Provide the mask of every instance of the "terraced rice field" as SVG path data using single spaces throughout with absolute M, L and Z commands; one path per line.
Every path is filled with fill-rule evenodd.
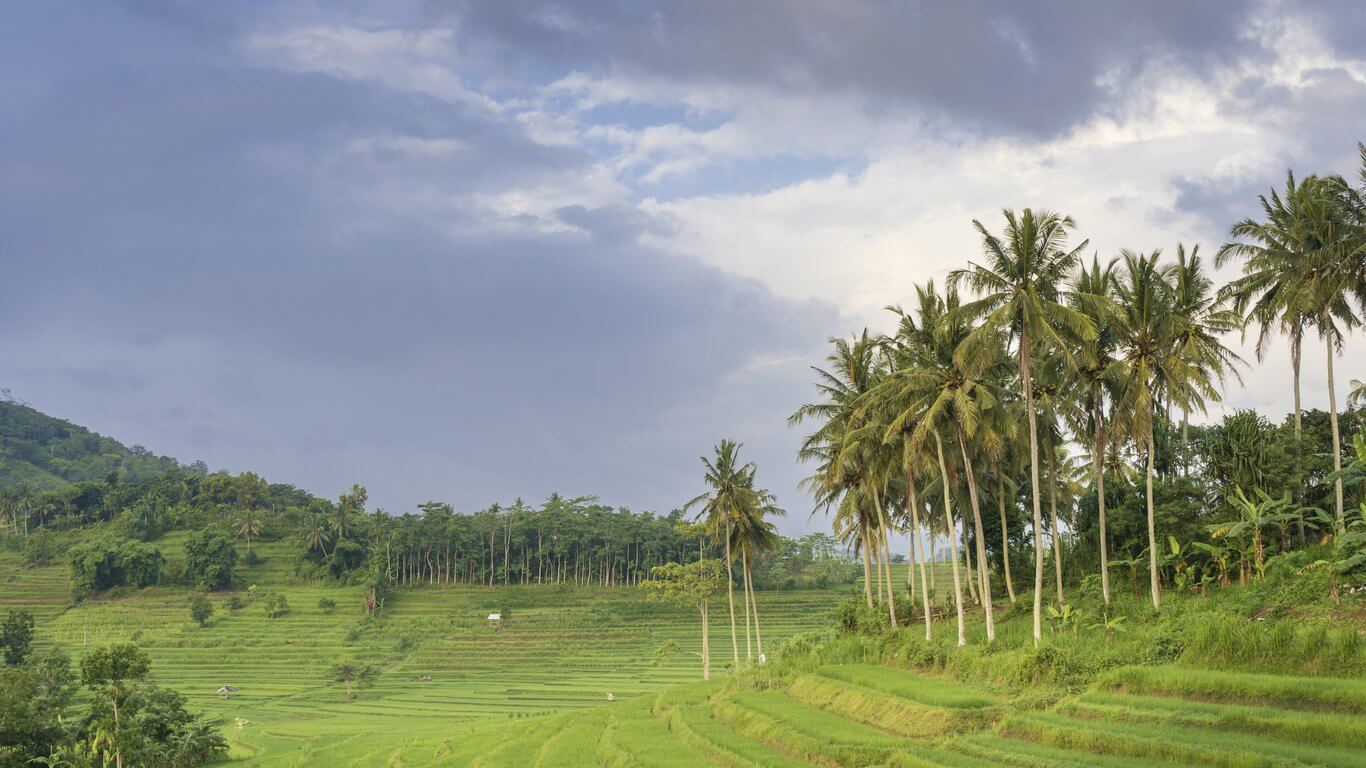
M 1085 693 L 1066 699 L 1047 711 L 1015 712 L 989 693 L 954 681 L 867 665 L 829 666 L 782 689 L 740 690 L 720 684 L 677 687 L 642 701 L 615 704 L 516 733 L 521 748 L 509 751 L 492 732 L 469 739 L 473 751 L 460 764 L 499 766 L 741 766 L 745 768 L 795 768 L 799 766 L 871 766 L 981 768 L 988 766 L 1092 766 L 1114 768 L 1159 765 L 1220 766 L 1361 766 L 1366 755 L 1366 720 L 1357 706 L 1366 691 L 1366 681 L 1325 681 L 1168 668 L 1123 670 Z M 1198 679 L 1199 685 L 1256 690 L 1257 705 L 1215 703 L 1186 692 Z M 569 732 L 581 749 L 571 762 L 548 761 L 548 748 Z M 1312 690 L 1319 681 L 1330 691 L 1315 700 L 1316 709 L 1306 712 L 1296 691 Z M 404 764 L 420 765 L 419 755 L 403 755 Z M 1141 679 L 1147 693 L 1128 692 Z
M 1017 709 L 992 691 L 940 677 L 866 664 L 831 665 L 760 690 L 727 681 L 697 682 L 698 632 L 693 614 L 643 602 L 631 590 L 438 587 L 403 591 L 390 600 L 382 626 L 369 625 L 359 617 L 360 589 L 297 585 L 286 546 L 265 544 L 263 563 L 243 570 L 242 608 L 229 610 L 227 593 L 213 595 L 217 612 L 206 629 L 189 622 L 185 590 L 157 588 L 70 605 L 61 568 L 19 569 L 10 554 L 0 554 L 0 606 L 28 605 L 39 614 L 40 645 L 60 644 L 78 656 L 87 645 L 133 640 L 150 653 L 159 683 L 188 695 L 192 706 L 217 719 L 232 744 L 232 766 L 483 766 L 603 766 L 768 768 L 886 766 L 1195 766 L 1366 766 L 1366 681 L 1275 676 L 1172 667 L 1115 669 L 1089 689 L 1045 709 Z M 798 631 L 829 626 L 838 595 L 828 592 L 778 592 L 759 595 L 769 644 Z M 382 673 L 351 701 L 325 670 L 343 657 L 373 663 Z M 292 610 L 278 619 L 265 616 L 263 597 L 273 591 L 286 595 Z M 721 661 L 729 654 L 724 620 L 713 618 L 713 653 Z M 656 666 L 653 651 L 670 639 L 684 650 Z M 507 627 L 493 630 L 484 617 L 499 610 L 511 613 Z M 160 543 L 174 561 L 179 543 L 171 538 Z M 214 691 L 226 683 L 239 690 L 225 700 Z M 334 612 L 317 606 L 324 596 L 338 603 Z
M 240 570 L 241 581 L 254 587 L 233 593 L 245 606 L 231 611 L 227 592 L 210 595 L 216 611 L 206 628 L 189 621 L 187 590 L 153 587 L 125 596 L 110 596 L 71 605 L 63 567 L 23 569 L 11 553 L 0 554 L 0 608 L 24 605 L 37 613 L 40 646 L 61 645 L 77 657 L 89 646 L 135 641 L 151 656 L 158 683 L 187 695 L 191 708 L 220 719 L 241 762 L 264 765 L 314 765 L 344 758 L 360 765 L 407 744 L 434 740 L 427 755 L 458 754 L 447 740 L 486 730 L 490 721 L 502 724 L 600 705 L 611 699 L 625 700 L 699 678 L 700 629 L 695 613 L 643 601 L 637 591 L 620 588 L 487 588 L 451 586 L 403 590 L 389 598 L 381 627 L 361 620 L 362 589 L 296 584 L 288 545 L 267 543 L 258 547 L 263 562 Z M 830 625 L 836 594 L 824 591 L 760 592 L 764 640 L 772 644 L 791 634 Z M 326 679 L 329 666 L 344 658 L 372 664 L 381 671 L 374 684 L 348 701 L 343 687 Z M 720 616 L 713 614 L 712 652 L 718 666 L 729 659 L 731 645 Z M 264 614 L 265 595 L 283 593 L 292 610 L 277 619 Z M 171 535 L 157 542 L 171 562 L 182 556 L 182 537 Z M 655 650 L 670 639 L 682 649 L 656 664 Z M 507 611 L 510 620 L 498 631 L 488 625 L 488 613 Z M 220 698 L 216 689 L 227 684 L 238 689 L 230 698 Z M 334 600 L 338 607 L 329 613 L 318 606 L 321 597 Z

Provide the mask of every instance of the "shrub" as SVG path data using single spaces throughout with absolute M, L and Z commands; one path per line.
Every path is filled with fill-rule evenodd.
M 277 618 L 290 612 L 290 607 L 286 598 L 282 593 L 272 593 L 267 599 L 265 603 L 265 613 L 270 618 Z
M 221 589 L 231 586 L 234 570 L 238 559 L 238 555 L 231 541 L 225 536 L 205 530 L 201 530 L 190 535 L 185 544 L 187 570 L 194 585 L 206 589 Z
M 214 614 L 214 607 L 207 597 L 201 593 L 197 593 L 191 598 L 189 608 L 192 620 L 202 627 L 207 625 L 208 619 Z
M 318 600 L 317 607 L 325 613 L 329 614 L 335 611 L 337 606 L 336 602 L 330 598 L 326 597 L 323 597 Z
M 165 561 L 159 549 L 143 542 L 127 539 L 106 538 L 71 548 L 68 556 L 73 593 L 78 597 L 120 586 L 142 587 L 159 582 Z

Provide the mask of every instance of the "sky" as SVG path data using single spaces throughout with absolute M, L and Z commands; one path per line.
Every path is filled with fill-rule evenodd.
M 0 385 L 37 408 L 163 455 L 292 483 L 331 497 L 358 481 L 391 513 L 437 498 L 467 511 L 516 498 L 596 494 L 610 504 L 665 512 L 701 491 L 699 458 L 722 438 L 736 438 L 788 512 L 787 533 L 815 526 L 787 415 L 814 396 L 812 372 L 833 336 L 892 327 L 886 308 L 981 253 L 971 220 L 999 228 L 1002 208 L 1047 208 L 1071 214 L 1095 254 L 1199 244 L 1210 260 L 1235 220 L 1257 213 L 1257 198 L 1295 172 L 1356 174 L 1356 141 L 1366 139 L 1366 12 L 1358 2 L 1090 2 L 787 0 L 644 2 L 53 2 L 0 7 Z M 1278 343 L 1210 415 L 1251 406 L 1277 418 L 1291 407 L 1288 355 Z M 1326 407 L 1323 349 L 1305 352 L 1305 407 Z M 1338 363 L 1340 399 L 1349 377 L 1366 378 L 1366 345 L 1355 335 Z

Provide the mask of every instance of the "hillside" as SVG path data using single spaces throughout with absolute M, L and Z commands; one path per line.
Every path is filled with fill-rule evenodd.
M 70 483 L 103 480 L 115 473 L 120 482 L 133 482 L 158 476 L 179 465 L 175 459 L 155 455 L 140 446 L 128 447 L 117 441 L 65 420 L 50 416 L 24 404 L 11 401 L 0 401 L 0 489 L 24 487 L 34 491 L 54 490 Z

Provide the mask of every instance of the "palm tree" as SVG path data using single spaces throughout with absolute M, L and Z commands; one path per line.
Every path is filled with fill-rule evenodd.
M 1219 338 L 1241 327 L 1241 319 L 1237 311 L 1231 308 L 1226 298 L 1217 294 L 1200 258 L 1198 244 L 1187 253 L 1184 245 L 1178 244 L 1175 263 L 1170 266 L 1168 274 L 1173 294 L 1172 299 L 1174 318 L 1176 325 L 1174 339 L 1178 349 L 1176 354 L 1190 364 L 1206 371 L 1222 385 L 1229 374 L 1242 381 L 1238 368 L 1244 361 L 1223 343 Z M 1188 428 L 1189 410 L 1182 407 L 1182 448 L 1186 449 L 1189 442 Z
M 685 512 L 701 503 L 700 519 L 704 518 L 711 538 L 724 542 L 727 571 L 727 590 L 734 662 L 739 665 L 738 641 L 733 594 L 733 570 L 732 531 L 747 507 L 756 504 L 756 491 L 753 486 L 753 478 L 756 468 L 753 463 L 740 464 L 738 454 L 741 444 L 724 438 L 714 449 L 714 461 L 704 457 L 699 458 L 705 468 L 704 483 L 709 489 L 686 503 L 683 508 Z
M 1295 368 L 1296 432 L 1299 437 L 1299 352 L 1303 331 L 1312 325 L 1319 333 L 1327 348 L 1329 410 L 1336 470 L 1340 468 L 1341 443 L 1337 420 L 1334 361 L 1346 333 L 1360 321 L 1348 298 L 1354 293 L 1358 301 L 1366 305 L 1366 252 L 1362 238 L 1362 195 L 1340 178 L 1308 176 L 1297 183 L 1293 173 L 1288 173 L 1284 192 L 1260 197 L 1264 221 L 1247 219 L 1235 224 L 1230 233 L 1236 239 L 1219 250 L 1220 263 L 1234 257 L 1243 257 L 1243 276 L 1225 288 L 1246 319 L 1261 324 L 1258 352 L 1271 328 L 1292 332 L 1292 362 Z M 1335 515 L 1339 522 L 1343 520 L 1343 496 L 1340 481 L 1335 481 Z M 1366 154 L 1363 154 L 1363 179 L 1366 183 Z
M 1107 395 L 1113 398 L 1114 386 L 1109 373 L 1114 362 L 1117 342 L 1116 324 L 1110 321 L 1116 316 L 1115 293 L 1115 258 L 1103 266 L 1096 255 L 1090 266 L 1081 268 L 1072 284 L 1072 302 L 1074 307 L 1090 316 L 1098 332 L 1093 339 L 1081 345 L 1077 369 L 1077 382 L 1082 394 L 1082 407 L 1073 412 L 1078 418 L 1072 429 L 1084 444 L 1083 434 L 1091 437 L 1090 452 L 1098 511 L 1098 544 L 1103 601 L 1108 606 L 1110 599 L 1106 505 L 1104 482 L 1108 439 L 1106 429 L 1106 409 Z
M 1305 208 L 1296 202 L 1310 180 L 1296 183 L 1293 172 L 1288 172 L 1284 192 L 1279 194 L 1274 188 L 1268 195 L 1258 196 L 1264 219 L 1246 218 L 1234 224 L 1230 231 L 1233 240 L 1223 245 L 1216 254 L 1216 266 L 1222 266 L 1234 257 L 1243 259 L 1242 276 L 1225 286 L 1220 293 L 1233 301 L 1233 309 L 1240 314 L 1243 329 L 1255 323 L 1259 328 L 1255 350 L 1258 361 L 1262 360 L 1273 336 L 1279 333 L 1289 337 L 1294 401 L 1294 429 L 1297 447 L 1302 439 L 1301 367 L 1304 331 L 1310 323 L 1312 308 L 1304 304 L 1306 297 L 1296 290 L 1304 260 L 1316 244 L 1307 241 L 1306 234 L 1311 228 L 1304 221 Z M 1299 464 L 1301 450 L 1296 450 L 1297 473 L 1303 474 Z
M 734 545 L 741 553 L 746 612 L 747 650 L 748 646 L 749 618 L 752 611 L 756 652 L 762 659 L 763 653 L 758 607 L 753 585 L 752 570 L 755 552 L 771 550 L 779 543 L 780 539 L 775 527 L 767 518 L 786 515 L 785 511 L 778 507 L 772 494 L 766 490 L 760 490 L 755 493 L 751 503 L 744 508 L 732 530 Z
M 1035 550 L 1035 583 L 1033 613 L 1033 633 L 1035 646 L 1042 642 L 1042 592 L 1043 562 L 1039 472 L 1039 440 L 1030 361 L 1036 352 L 1051 348 L 1065 353 L 1075 338 L 1095 339 L 1096 331 L 1093 321 L 1083 313 L 1061 303 L 1063 282 L 1074 269 L 1087 241 L 1069 249 L 1066 241 L 1076 225 L 1072 218 L 1046 211 L 1024 210 L 1018 218 L 1012 210 L 1003 211 L 1007 223 L 1000 236 L 990 233 L 980 221 L 974 220 L 974 226 L 981 237 L 985 264 L 970 262 L 969 267 L 950 273 L 950 288 L 964 283 L 980 297 L 962 307 L 964 314 L 983 317 L 982 325 L 961 344 L 957 353 L 966 359 L 973 358 L 980 347 L 996 345 L 998 334 L 1004 331 L 1016 335 L 1017 356 L 1030 432 L 1030 462 Z
M 1218 400 L 1219 394 L 1212 383 L 1221 373 L 1201 367 L 1203 361 L 1187 358 L 1177 341 L 1184 324 L 1175 311 L 1173 288 L 1159 264 L 1161 253 L 1156 250 L 1149 255 L 1122 251 L 1124 271 L 1115 288 L 1121 312 L 1117 325 L 1123 357 L 1111 365 L 1111 374 L 1121 383 L 1116 399 L 1115 425 L 1136 442 L 1145 460 L 1145 487 L 1151 598 L 1155 610 L 1160 610 L 1159 553 L 1155 530 L 1153 483 L 1155 453 L 1154 422 L 1158 414 L 1159 396 L 1184 410 L 1203 410 L 1205 400 Z
M 978 567 L 977 587 L 983 609 L 988 642 L 994 642 L 995 632 L 989 566 L 986 556 L 985 537 L 972 454 L 999 452 L 1003 447 L 1001 436 L 992 429 L 993 424 L 986 416 L 998 407 L 999 397 L 993 378 L 1001 373 L 1004 345 L 978 346 L 970 357 L 958 354 L 959 348 L 973 330 L 962 313 L 957 312 L 960 305 L 956 291 L 949 289 L 941 300 L 921 307 L 930 311 L 921 317 L 920 327 L 926 330 L 917 365 L 896 372 L 888 379 L 900 388 L 899 396 L 911 401 L 901 418 L 912 417 L 917 421 L 912 441 L 927 442 L 930 433 L 951 435 L 959 446 L 973 519 Z M 931 284 L 926 291 L 933 296 Z
M 248 555 L 252 553 L 252 538 L 259 535 L 262 529 L 262 523 L 259 517 L 259 510 L 252 506 L 246 506 L 239 510 L 233 525 L 234 535 L 245 538 Z
M 863 556 L 865 600 L 869 608 L 873 607 L 872 591 L 873 579 L 870 551 L 874 546 L 872 537 L 879 527 L 869 512 L 881 499 L 874 499 L 869 474 L 868 422 L 866 395 L 876 384 L 880 376 L 879 355 L 880 342 L 865 331 L 851 339 L 830 339 L 835 349 L 827 356 L 828 370 L 813 366 L 818 379 L 817 388 L 822 398 L 819 402 L 804 404 L 788 418 L 789 425 L 795 426 L 810 418 L 820 421 L 818 428 L 804 439 L 798 454 L 800 460 L 817 462 L 817 471 L 803 481 L 802 486 L 812 491 L 817 499 L 817 509 L 836 509 L 837 523 L 842 521 L 845 531 L 857 531 Z
M 979 400 L 987 394 L 972 377 L 979 368 L 990 367 L 979 358 L 971 358 L 965 368 L 955 362 L 955 351 L 971 329 L 961 317 L 948 316 L 959 308 L 956 293 L 951 290 L 942 298 L 930 282 L 925 287 L 916 286 L 918 311 L 915 317 L 895 308 L 900 317 L 899 329 L 893 348 L 895 352 L 893 369 L 874 394 L 874 398 L 895 414 L 885 429 L 884 442 L 900 436 L 909 443 L 902 449 L 913 457 L 933 438 L 940 477 L 946 528 L 950 543 L 959 646 L 966 643 L 962 590 L 948 470 L 942 443 L 942 434 L 957 418 L 969 421 L 968 430 L 974 432 L 980 417 Z M 983 599 L 989 639 L 994 639 L 994 624 L 990 599 Z M 967 439 L 959 426 L 954 426 L 954 435 L 961 440 Z M 978 545 L 983 544 L 978 513 Z M 926 590 L 927 633 L 928 637 L 928 594 Z M 990 596 L 988 579 L 983 594 Z M 915 488 L 908 474 L 908 486 Z M 904 457 L 903 466 L 910 466 Z
M 1366 234 L 1362 230 L 1365 199 L 1337 176 L 1324 179 L 1310 177 L 1297 196 L 1297 207 L 1305 212 L 1302 218 L 1308 230 L 1307 241 L 1314 246 L 1302 268 L 1297 289 L 1305 298 L 1302 304 L 1312 308 L 1312 321 L 1326 347 L 1327 379 L 1334 474 L 1334 508 L 1338 534 L 1345 527 L 1344 494 L 1342 478 L 1342 449 L 1337 407 L 1334 359 L 1341 352 L 1347 333 L 1361 325 L 1361 319 L 1349 298 L 1354 294 L 1361 307 L 1366 310 Z M 1366 149 L 1362 162 L 1366 165 Z

